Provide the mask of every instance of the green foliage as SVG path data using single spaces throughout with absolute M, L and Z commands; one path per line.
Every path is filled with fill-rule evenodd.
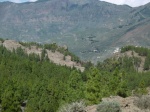
M 72 102 L 74 103 L 64 105 L 64 106 L 59 109 L 58 112 L 86 112 L 85 108 L 85 104 L 82 102 Z
M 150 66 L 150 52 L 148 52 L 148 54 L 145 60 L 144 66 L 144 70 L 149 70 Z
M 42 48 L 44 46 L 41 44 L 39 44 L 35 42 L 20 42 L 18 43 L 26 47 L 37 46 L 38 48 Z
M 121 53 L 123 53 L 130 50 L 132 51 L 134 47 L 135 46 L 125 46 L 127 47 L 122 47 L 121 49 Z
M 99 71 L 97 68 L 91 68 L 87 73 L 86 86 L 85 95 L 87 102 L 87 104 L 98 104 L 101 100 L 101 98 L 110 96 L 111 95 L 118 95 L 123 97 L 127 97 L 130 93 L 130 89 L 128 88 L 127 77 L 125 72 L 121 71 L 120 71 L 117 69 L 113 71 L 113 73 Z
M 95 68 L 91 68 L 88 74 L 87 73 L 87 78 L 86 87 L 85 96 L 88 101 L 86 102 L 89 104 L 96 104 L 100 102 L 102 97 L 102 85 L 101 81 L 102 81 L 101 75 L 98 69 Z
M 74 73 L 72 69 L 65 66 L 60 66 L 50 62 L 44 58 L 40 61 L 40 57 L 34 54 L 30 54 L 29 56 L 26 54 L 24 52 L 21 48 L 19 48 L 15 51 L 11 52 L 9 51 L 5 48 L 1 46 L 0 47 L 0 83 L 0 100 L 2 107 L 2 111 L 9 112 L 20 112 L 21 110 L 21 104 L 25 101 L 27 101 L 26 108 L 25 112 L 39 112 L 43 111 L 50 112 L 55 112 L 61 104 L 61 103 L 74 101 L 77 99 L 82 99 L 83 94 L 78 95 L 78 93 L 74 90 L 76 90 L 80 93 L 82 93 L 82 89 L 79 87 L 83 87 L 82 74 L 76 70 Z M 72 94 L 68 94 L 71 96 L 67 96 L 68 92 L 68 90 L 75 92 L 77 96 L 75 99 Z M 68 80 L 74 80 L 74 77 L 77 82 L 72 82 L 68 83 Z M 77 78 L 74 76 L 78 76 Z
M 142 95 L 146 93 L 145 88 L 150 85 L 150 77 L 149 72 L 138 73 L 135 69 L 136 66 L 139 66 L 140 60 L 137 58 L 130 58 L 126 56 L 121 58 L 116 59 L 114 58 L 105 60 L 104 62 L 99 63 L 95 66 L 91 63 L 85 63 L 86 70 L 82 73 L 79 71 L 72 68 L 72 69 L 65 66 L 60 66 L 50 62 L 47 57 L 46 49 L 51 48 L 54 50 L 59 50 L 67 55 L 70 52 L 66 49 L 60 48 L 55 44 L 50 46 L 48 45 L 43 49 L 41 58 L 35 54 L 31 54 L 29 55 L 25 54 L 23 49 L 19 48 L 11 52 L 2 46 L 0 46 L 0 102 L 2 106 L 2 111 L 11 112 L 19 112 L 21 104 L 26 101 L 26 112 L 56 112 L 60 106 L 64 104 L 79 101 L 83 98 L 87 104 L 96 104 L 100 103 L 100 102 L 103 97 L 107 97 L 111 95 L 118 95 L 124 97 L 129 96 L 132 90 L 137 88 L 138 91 L 134 91 L 137 93 L 141 93 Z
M 118 95 L 125 98 L 126 97 L 130 95 L 130 92 L 128 91 L 130 91 L 127 86 L 127 81 L 126 80 L 121 82 L 120 83 L 117 91 L 117 95 Z
M 111 93 L 115 95 L 116 94 L 120 96 L 125 97 L 131 94 L 130 92 L 134 89 L 135 89 L 135 93 L 133 94 L 146 94 L 147 92 L 145 88 L 145 87 L 150 86 L 150 77 L 149 73 L 150 59 L 150 50 L 146 48 L 141 47 L 127 46 L 128 47 L 124 47 L 121 49 L 122 53 L 125 53 L 127 51 L 132 51 L 133 53 L 133 57 L 129 57 L 127 56 L 116 58 L 112 58 L 108 59 L 103 62 L 99 62 L 96 67 L 101 71 L 106 71 L 108 75 L 109 74 L 110 74 L 109 77 L 111 77 L 113 73 L 114 77 L 111 78 L 113 79 L 109 81 L 111 86 L 110 85 L 109 91 L 110 89 Z M 134 52 L 137 53 L 142 56 L 146 57 L 145 64 L 144 63 L 144 68 L 146 71 L 141 73 L 139 72 L 138 71 L 138 67 L 141 66 L 141 61 L 142 61 L 139 57 L 135 57 L 134 54 Z M 139 86 L 139 85 L 143 84 L 140 82 L 143 82 L 144 86 L 143 87 Z M 123 76 L 122 78 L 120 76 L 124 75 Z M 120 78 L 122 79 L 120 81 Z M 142 78 L 142 81 L 141 80 Z
M 41 55 L 41 60 L 49 59 L 47 57 L 47 53 L 45 49 L 43 49 Z
M 84 63 L 84 66 L 86 70 L 87 70 L 94 66 L 94 64 L 93 63 L 89 61 L 89 62 Z
M 149 51 L 147 48 L 141 47 L 129 46 L 125 46 L 127 47 L 122 47 L 121 50 L 122 54 L 123 53 L 127 51 L 134 51 L 140 55 L 141 56 L 147 56 Z
M 3 44 L 4 40 L 4 39 L 0 38 L 0 40 Z
M 146 88 L 144 80 L 142 80 L 139 84 L 138 88 L 135 89 L 134 94 L 134 95 L 139 96 L 146 95 L 148 92 Z
M 45 44 L 44 47 L 46 49 L 48 49 L 52 51 L 53 52 L 55 52 L 58 48 L 57 44 L 55 43 L 51 44 Z
M 145 60 L 144 66 L 144 70 L 149 70 L 149 59 L 147 57 Z
M 84 98 L 85 97 L 84 94 L 84 85 L 81 74 L 80 74 L 75 70 L 73 71 L 72 71 L 69 77 L 69 79 L 67 83 L 68 83 L 68 94 L 70 97 L 71 98 L 75 99 L 73 100 L 76 101 L 80 100 L 80 98 Z M 70 101 L 72 100 L 68 98 L 69 102 Z
M 146 56 L 146 57 L 144 65 L 144 70 L 149 70 L 150 64 L 150 50 L 146 48 L 142 47 L 141 47 L 128 46 L 124 47 L 121 49 L 122 54 L 123 53 L 130 50 L 130 51 L 134 51 L 140 55 L 141 56 Z
M 121 108 L 119 104 L 116 102 L 103 102 L 99 104 L 97 108 L 96 112 L 121 112 Z
M 13 91 L 16 89 L 13 87 L 10 86 L 12 85 L 8 86 L 9 87 L 5 88 L 5 90 L 1 97 L 2 102 L 1 103 L 2 107 L 2 111 L 7 112 L 21 112 L 21 109 L 19 105 L 20 105 L 21 97 L 20 93 L 17 91 Z

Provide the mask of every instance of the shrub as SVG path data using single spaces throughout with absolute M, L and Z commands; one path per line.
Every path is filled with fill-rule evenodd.
M 64 106 L 60 108 L 58 112 L 86 112 L 84 103 L 82 102 L 73 102 L 73 103 L 65 105 Z
M 120 105 L 116 102 L 102 102 L 102 103 L 98 105 L 96 112 L 121 112 L 121 110 Z
M 0 40 L 3 44 L 4 40 L 4 39 L 0 38 Z
M 140 98 L 140 96 L 148 94 L 148 90 L 147 90 L 145 85 L 145 81 L 142 80 L 139 84 L 138 88 L 135 89 L 134 94 L 135 96 L 139 96 Z
M 142 95 L 144 96 L 137 98 L 139 99 L 134 100 L 134 103 L 138 108 L 143 109 L 150 109 L 150 96 L 148 95 Z

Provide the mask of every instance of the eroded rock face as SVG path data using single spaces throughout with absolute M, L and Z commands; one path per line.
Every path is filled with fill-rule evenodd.
M 20 47 L 23 49 L 25 49 L 25 47 L 24 47 L 20 44 L 17 42 L 13 40 L 6 40 L 3 42 L 3 46 L 7 48 L 7 49 L 13 51 L 11 50 L 16 49 Z
M 57 51 L 55 52 L 53 52 L 49 50 L 47 50 L 48 58 L 53 62 L 60 65 L 65 65 L 70 67 L 74 67 L 82 71 L 83 72 L 84 71 L 84 67 L 80 66 L 82 65 L 75 62 L 71 61 L 71 56 L 65 56 L 65 60 L 64 57 L 64 55 Z
M 71 61 L 71 56 L 68 55 L 67 57 L 66 55 L 64 60 L 64 55 L 57 51 L 53 52 L 50 50 L 46 50 L 47 52 L 48 57 L 50 60 L 51 61 L 54 63 L 58 64 L 59 65 L 65 65 L 72 68 L 73 67 L 77 68 L 77 69 L 82 71 L 82 72 L 84 71 L 84 67 L 82 67 L 80 63 L 77 63 L 73 61 Z M 8 50 L 13 51 L 14 48 L 15 50 L 20 47 L 28 54 L 30 54 L 34 53 L 40 56 L 41 56 L 42 50 L 44 49 L 40 48 L 36 47 L 38 46 L 32 46 L 29 48 L 30 47 L 26 47 L 20 44 L 20 43 L 13 40 L 6 40 L 2 43 L 0 40 L 0 45 L 2 45 L 8 49 Z

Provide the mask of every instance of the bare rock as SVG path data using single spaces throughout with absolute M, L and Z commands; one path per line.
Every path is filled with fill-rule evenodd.
M 73 67 L 74 67 L 83 72 L 84 71 L 84 67 L 80 66 L 82 65 L 71 60 L 71 56 L 64 56 L 63 54 L 57 51 L 53 52 L 50 50 L 46 50 L 47 52 L 48 57 L 50 60 L 51 61 L 54 63 L 58 64 L 59 65 L 65 65 L 72 68 Z M 1 45 L 2 45 L 8 49 L 8 50 L 13 51 L 14 48 L 15 50 L 20 47 L 23 49 L 24 49 L 24 50 L 28 55 L 33 53 L 39 55 L 40 57 L 43 49 L 41 48 L 36 47 L 38 46 L 34 46 L 26 47 L 20 44 L 20 43 L 13 40 L 6 40 L 2 43 L 1 41 L 0 44 Z M 65 49 L 68 49 L 67 46 L 64 46 Z M 65 57 L 65 60 L 64 58 Z
M 20 44 L 17 42 L 13 40 L 6 40 L 3 42 L 3 46 L 7 48 L 7 49 L 13 51 L 11 50 L 16 49 L 20 47 L 24 49 L 24 47 Z
M 64 45 L 63 47 L 66 51 L 68 49 L 67 45 Z
M 95 112 L 97 107 L 97 105 L 92 105 L 94 106 L 87 106 L 86 109 L 87 112 Z

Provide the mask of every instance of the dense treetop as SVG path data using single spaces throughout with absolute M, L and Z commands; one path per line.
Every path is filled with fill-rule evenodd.
M 94 66 L 93 64 L 89 62 L 84 64 L 86 68 L 85 72 L 80 72 L 74 68 L 70 68 L 65 66 L 60 66 L 55 64 L 51 62 L 46 58 L 41 58 L 37 55 L 33 54 L 28 55 L 24 53 L 24 51 L 20 48 L 16 49 L 11 52 L 4 47 L 0 45 L 0 104 L 2 107 L 2 112 L 19 112 L 23 109 L 25 109 L 25 112 L 56 112 L 60 106 L 64 104 L 82 100 L 85 101 L 87 105 L 96 104 L 100 103 L 102 98 L 112 95 L 118 95 L 124 97 L 131 95 L 131 91 L 134 89 L 136 93 L 141 94 L 147 93 L 144 90 L 145 87 L 150 86 L 149 63 L 148 61 L 148 67 L 146 72 L 142 72 L 140 73 L 136 71 L 135 66 L 135 60 L 133 64 L 133 60 L 135 58 L 129 57 L 111 58 L 104 61 Z M 140 53 L 148 58 L 149 54 L 149 49 L 143 48 L 139 48 L 131 46 L 126 47 L 122 48 L 121 52 L 124 52 L 128 50 L 134 50 L 135 52 Z M 45 46 L 46 48 L 51 47 L 55 49 L 55 44 L 51 46 Z

